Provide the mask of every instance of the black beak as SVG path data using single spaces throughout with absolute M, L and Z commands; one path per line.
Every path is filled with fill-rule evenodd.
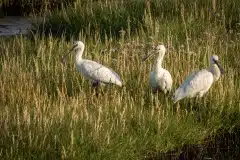
M 61 58 L 61 62 L 64 63 L 65 58 L 78 46 L 76 45 L 74 45 L 70 51 L 65 55 Z
M 218 62 L 219 61 L 213 60 L 216 65 L 217 65 L 220 70 L 221 74 L 224 74 L 224 70 L 223 69 Z
M 156 53 L 155 49 L 153 52 L 145 56 L 142 60 L 143 62 L 147 60 L 147 59 Z

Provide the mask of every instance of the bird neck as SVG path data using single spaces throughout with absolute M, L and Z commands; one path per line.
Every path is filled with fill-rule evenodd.
M 159 51 L 159 54 L 156 61 L 155 66 L 155 71 L 158 72 L 161 67 L 162 69 L 162 64 L 164 56 L 164 53 L 161 51 Z
M 221 74 L 221 72 L 219 68 L 216 64 L 212 64 L 209 70 L 213 75 L 214 81 L 216 81 L 220 78 Z
M 76 64 L 80 63 L 82 61 L 82 57 L 84 49 L 85 48 L 79 48 L 75 50 L 76 54 L 75 53 L 75 58 Z

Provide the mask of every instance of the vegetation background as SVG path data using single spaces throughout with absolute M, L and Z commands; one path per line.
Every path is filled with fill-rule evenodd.
M 240 77 L 239 73 L 240 65 L 240 0 L 234 0 L 129 0 L 81 0 L 63 1 L 45 0 L 40 3 L 21 0 L 19 4 L 4 3 L 4 15 L 14 15 L 10 8 L 14 6 L 19 8 L 19 14 L 29 14 L 35 19 L 33 31 L 28 36 L 1 37 L 0 54 L 0 155 L 3 159 L 166 159 L 170 158 L 201 159 L 207 158 L 224 159 L 239 159 L 240 95 Z M 174 82 L 173 91 L 182 83 L 186 76 L 195 71 L 209 66 L 209 57 L 213 54 L 217 54 L 226 73 L 212 87 L 202 100 L 197 101 L 186 99 L 173 106 L 171 94 L 167 96 L 161 94 L 153 95 L 148 87 L 148 76 L 153 65 L 154 59 L 144 63 L 140 60 L 154 46 L 161 42 L 168 46 L 168 53 L 163 64 L 172 74 Z M 118 72 L 124 83 L 124 88 L 119 88 L 115 86 L 102 87 L 102 94 L 97 98 L 94 91 L 88 81 L 84 80 L 74 68 L 74 56 L 70 57 L 66 65 L 60 64 L 60 58 L 72 45 L 73 40 L 83 40 L 86 46 L 84 57 L 100 62 Z

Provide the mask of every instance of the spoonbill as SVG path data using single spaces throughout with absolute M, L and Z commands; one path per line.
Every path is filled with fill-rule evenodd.
M 64 63 L 65 58 L 73 51 L 75 52 L 75 64 L 78 71 L 87 79 L 91 80 L 94 87 L 98 87 L 101 83 L 106 84 L 114 84 L 120 86 L 122 86 L 122 82 L 118 74 L 113 71 L 110 69 L 94 61 L 83 59 L 82 57 L 84 50 L 85 46 L 83 42 L 81 41 L 75 41 L 73 47 L 61 60 Z
M 209 68 L 205 69 L 203 69 L 190 75 L 177 90 L 176 90 L 173 98 L 174 102 L 175 103 L 180 100 L 186 97 L 193 98 L 193 97 L 197 97 L 201 98 L 210 88 L 213 83 L 213 82 L 217 81 L 224 72 L 224 71 L 221 66 L 220 67 L 218 56 L 216 55 L 214 55 L 210 57 L 210 62 L 211 66 Z
M 155 49 L 155 51 L 151 54 L 147 55 L 143 60 L 144 61 L 148 58 L 154 54 L 158 53 L 158 56 L 155 63 L 154 70 L 150 73 L 149 78 L 149 82 L 150 86 L 152 89 L 153 93 L 155 93 L 159 90 L 163 92 L 165 94 L 168 92 L 170 92 L 172 87 L 172 79 L 171 75 L 166 69 L 162 68 L 162 64 L 163 60 L 166 50 L 165 46 L 163 45 L 158 45 Z

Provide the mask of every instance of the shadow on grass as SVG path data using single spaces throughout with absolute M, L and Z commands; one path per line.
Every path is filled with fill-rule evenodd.
M 240 143 L 240 139 L 238 135 L 240 134 L 239 126 L 235 127 L 232 131 L 224 130 L 219 130 L 216 135 L 217 136 L 212 136 L 206 139 L 204 143 L 202 144 L 188 144 L 184 145 L 181 149 L 179 148 L 165 153 L 161 153 L 157 151 L 153 151 L 146 153 L 145 158 L 147 160 L 163 160 L 167 159 L 176 160 L 190 160 L 211 159 L 215 159 L 222 160 L 227 159 L 236 160 L 240 158 L 240 147 L 239 149 Z
M 88 37 L 92 37 L 99 38 L 103 40 L 106 38 L 119 38 L 123 31 L 127 32 L 130 35 L 135 33 L 142 29 L 146 32 L 148 32 L 148 26 L 154 27 L 153 21 L 157 19 L 164 22 L 168 21 L 181 22 L 184 15 L 192 15 L 186 18 L 185 22 L 189 18 L 191 22 L 192 17 L 196 21 L 200 21 L 196 25 L 190 27 L 198 28 L 201 24 L 207 21 L 214 22 L 218 22 L 220 24 L 224 23 L 227 30 L 236 29 L 239 18 L 238 13 L 240 4 L 236 3 L 232 0 L 226 2 L 222 2 L 222 6 L 216 6 L 217 8 L 216 13 L 212 9 L 212 4 L 210 0 L 200 1 L 187 1 L 177 2 L 173 0 L 165 0 L 161 1 L 155 0 L 150 0 L 149 4 L 150 11 L 148 7 L 145 0 L 141 0 L 137 1 L 109 1 L 109 3 L 104 3 L 100 1 L 92 1 L 90 2 L 80 1 L 56 11 L 51 11 L 45 16 L 44 20 L 34 23 L 35 28 L 34 32 L 39 31 L 45 35 L 51 34 L 60 38 L 64 32 L 68 41 L 72 37 L 77 40 L 80 35 L 85 35 Z M 153 22 L 145 22 L 145 17 L 149 15 L 149 11 Z M 181 29 L 181 31 L 185 36 L 185 31 Z M 224 14 L 220 16 L 220 10 Z

